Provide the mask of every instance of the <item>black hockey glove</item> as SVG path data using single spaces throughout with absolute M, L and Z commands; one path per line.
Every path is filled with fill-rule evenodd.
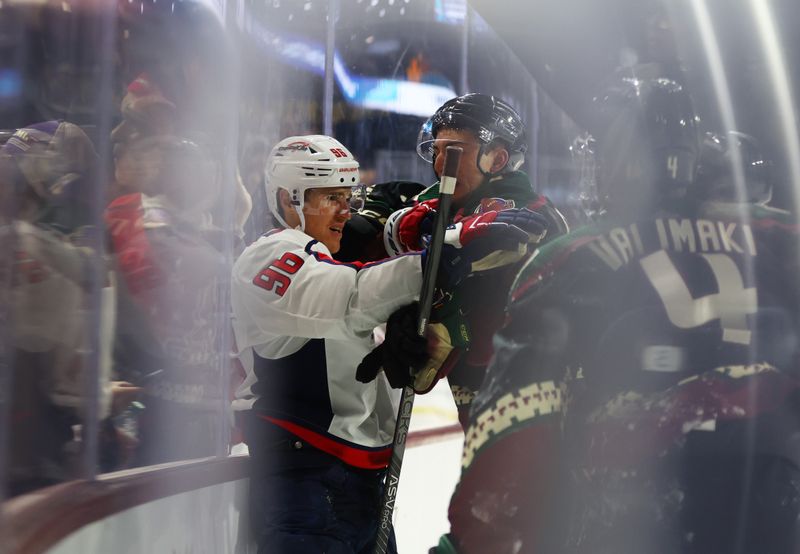
M 356 370 L 356 379 L 361 382 L 366 383 L 374 380 L 382 367 L 392 388 L 402 388 L 413 383 L 414 376 L 425 364 L 429 360 L 427 338 L 418 336 L 417 331 L 417 320 L 419 308 L 418 301 L 397 309 L 388 319 L 385 340 L 364 358 Z
M 369 261 L 386 257 L 382 243 L 382 222 L 368 214 L 356 213 L 346 222 L 339 249 L 333 257 L 338 261 L 344 262 L 363 261 Z M 376 248 L 376 243 L 380 248 L 380 252 L 377 256 L 372 253 Z
M 408 181 L 394 181 L 372 185 L 368 190 L 365 205 L 358 213 L 353 214 L 351 219 L 346 222 L 340 245 L 340 250 L 333 256 L 336 260 L 345 262 L 360 261 L 372 261 L 382 259 L 387 256 L 383 243 L 383 229 L 389 215 L 412 202 L 413 197 L 424 189 L 424 185 Z

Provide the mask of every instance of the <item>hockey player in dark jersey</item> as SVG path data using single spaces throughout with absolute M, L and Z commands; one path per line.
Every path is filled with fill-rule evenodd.
M 436 175 L 441 176 L 445 148 L 451 145 L 461 146 L 464 150 L 453 201 L 452 222 L 457 225 L 476 215 L 496 211 L 499 219 L 535 218 L 545 224 L 545 233 L 530 237 L 530 252 L 537 244 L 566 232 L 567 226 L 563 217 L 547 198 L 535 191 L 527 175 L 520 170 L 527 147 L 524 124 L 518 113 L 507 103 L 493 96 L 471 93 L 446 101 L 421 128 L 417 149 L 421 157 L 433 165 Z M 448 374 L 462 423 L 466 423 L 469 404 L 480 384 L 492 352 L 491 338 L 502 322 L 504 300 L 521 261 L 496 270 L 471 276 L 435 307 L 433 318 L 437 323 L 428 329 L 433 336 L 428 363 L 412 362 L 422 368 L 413 384 L 419 393 L 428 391 L 439 378 Z M 384 229 L 385 248 L 392 255 L 421 249 L 421 238 L 430 224 L 437 207 L 438 182 L 416 196 L 414 205 L 388 216 Z M 405 329 L 399 326 L 389 328 L 383 352 L 372 358 L 384 360 L 384 370 L 403 374 L 393 378 L 393 383 L 404 384 L 410 380 L 407 361 L 408 344 L 415 341 L 416 329 L 411 316 Z M 375 371 L 362 367 L 361 379 L 373 378 Z
M 697 123 L 686 90 L 672 80 L 625 80 L 595 100 L 604 123 L 598 137 L 598 186 L 606 212 L 599 220 L 541 247 L 516 277 L 507 308 L 507 325 L 495 336 L 495 356 L 471 411 L 462 460 L 462 476 L 449 505 L 450 531 L 433 551 L 440 553 L 667 553 L 796 552 L 800 509 L 798 386 L 798 225 L 784 213 L 754 205 L 700 201 L 703 183 L 695 177 L 699 150 Z

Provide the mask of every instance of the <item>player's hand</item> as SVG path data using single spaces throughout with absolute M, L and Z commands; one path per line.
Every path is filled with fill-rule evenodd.
M 538 243 L 544 238 L 547 232 L 549 224 L 548 219 L 543 215 L 526 208 L 517 208 L 499 211 L 494 223 L 505 223 L 520 228 L 528 234 L 528 243 Z
M 437 286 L 450 291 L 472 273 L 487 271 L 516 263 L 527 254 L 530 235 L 525 231 L 514 225 L 494 221 L 497 212 L 492 212 L 481 219 L 473 221 L 477 224 L 473 226 L 459 222 L 448 230 L 452 237 L 443 245 L 441 260 L 437 277 Z
M 421 250 L 423 247 L 421 240 L 424 235 L 428 235 L 432 232 L 433 223 L 439 203 L 438 197 L 427 201 L 422 202 L 411 208 L 406 212 L 398 223 L 398 227 L 397 236 L 403 248 L 407 251 Z
M 427 338 L 417 335 L 417 322 L 419 307 L 418 301 L 397 309 L 389 318 L 387 322 L 385 340 L 362 360 L 356 371 L 356 379 L 361 382 L 369 382 L 375 379 L 382 367 L 390 384 L 394 388 L 401 388 L 411 385 L 416 374 L 425 364 L 429 360 Z
M 465 217 L 448 227 L 445 234 L 445 243 L 459 248 L 468 245 L 473 241 L 482 237 L 492 238 L 499 246 L 524 242 L 539 242 L 546 232 L 547 226 L 547 219 L 543 216 L 526 208 L 516 208 L 500 211 L 490 211 Z
M 383 363 L 383 355 L 384 349 L 382 343 L 376 347 L 364 357 L 357 367 L 356 372 L 356 380 L 363 383 L 368 383 L 374 380 L 382 369 Z

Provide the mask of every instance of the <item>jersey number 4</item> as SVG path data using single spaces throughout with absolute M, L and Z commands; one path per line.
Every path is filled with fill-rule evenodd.
M 751 332 L 748 327 L 746 315 L 757 313 L 757 289 L 753 287 L 745 288 L 741 273 L 731 257 L 725 254 L 700 254 L 710 267 L 716 280 L 718 293 L 711 294 L 697 298 L 693 297 L 684 279 L 675 267 L 666 251 L 661 250 L 639 260 L 645 273 L 664 304 L 669 321 L 678 328 L 687 329 L 697 327 L 713 320 L 719 319 L 723 330 L 722 341 L 740 344 L 749 344 L 751 340 Z
M 295 274 L 303 264 L 304 260 L 295 254 L 288 252 L 259 272 L 253 280 L 254 284 L 266 290 L 274 292 L 279 296 L 283 296 L 287 290 L 291 283 L 291 275 Z

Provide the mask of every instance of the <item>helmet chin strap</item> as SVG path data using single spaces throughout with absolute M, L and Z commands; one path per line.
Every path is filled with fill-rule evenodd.
M 299 226 L 292 227 L 280 214 L 280 210 L 276 209 L 273 214 L 278 221 L 284 228 L 289 229 L 294 229 L 302 231 L 306 230 L 305 229 L 305 219 L 303 211 L 303 204 L 299 205 L 294 205 L 293 208 L 298 215 L 300 222 Z M 292 196 L 292 193 L 286 189 L 282 189 L 287 191 Z
M 517 171 L 521 167 L 524 162 L 524 154 L 518 152 L 514 152 L 516 153 L 510 154 L 509 160 L 506 167 L 510 169 L 510 171 Z
M 292 228 L 280 214 L 276 213 L 272 214 L 282 226 L 286 229 L 290 229 Z
M 306 230 L 305 229 L 305 219 L 303 211 L 303 206 L 301 205 L 299 206 L 295 206 L 295 210 L 299 217 L 300 223 L 295 229 L 302 231 Z

